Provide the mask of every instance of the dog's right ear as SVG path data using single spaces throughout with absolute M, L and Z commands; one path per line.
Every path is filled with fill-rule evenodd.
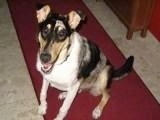
M 47 17 L 51 10 L 51 9 L 49 5 L 46 5 L 42 6 L 38 6 L 37 8 L 37 12 L 36 10 L 37 14 L 37 18 L 39 24 L 40 23 L 44 21 L 44 19 L 45 21 Z

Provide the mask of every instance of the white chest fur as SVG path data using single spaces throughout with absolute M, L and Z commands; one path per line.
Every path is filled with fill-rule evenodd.
M 63 90 L 67 90 L 71 85 L 75 83 L 77 76 L 77 68 L 74 66 L 78 66 L 73 62 L 69 61 L 66 61 L 66 62 L 60 65 L 56 65 L 53 69 L 51 73 L 47 74 L 46 73 L 43 77 L 51 83 L 51 87 L 52 86 L 58 89 Z
M 37 70 L 40 71 L 43 76 L 44 79 L 49 81 L 51 85 L 52 86 L 60 90 L 66 91 L 75 83 L 77 79 L 78 67 L 79 67 L 78 58 L 80 51 L 81 47 L 80 46 L 80 42 L 81 38 L 79 34 L 75 32 L 71 35 L 70 40 L 71 38 L 71 46 L 70 51 L 71 49 L 69 56 L 65 62 L 61 64 L 57 64 L 55 63 L 54 67 L 50 73 L 49 74 L 45 74 L 41 71 L 41 67 L 42 65 L 39 58 L 39 56 L 38 54 L 37 61 Z

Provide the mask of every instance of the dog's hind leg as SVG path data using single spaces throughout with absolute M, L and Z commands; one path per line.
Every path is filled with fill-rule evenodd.
M 97 80 L 94 85 L 91 91 L 92 94 L 96 96 L 101 95 L 102 95 L 102 97 L 99 103 L 93 111 L 92 113 L 92 117 L 95 119 L 97 119 L 101 116 L 103 109 L 107 103 L 110 97 L 109 92 L 107 89 L 107 84 L 109 77 L 109 72 L 108 72 L 110 69 L 111 68 L 106 66 L 99 74 Z
M 107 90 L 105 88 L 103 91 L 101 100 L 97 106 L 93 111 L 92 113 L 92 117 L 95 119 L 97 119 L 101 116 L 103 109 L 107 103 L 110 97 L 110 96 Z

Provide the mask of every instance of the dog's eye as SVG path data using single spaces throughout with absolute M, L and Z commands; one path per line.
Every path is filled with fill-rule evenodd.
M 43 28 L 41 33 L 44 38 L 46 38 L 48 34 L 49 34 L 51 30 L 50 31 L 50 27 L 52 26 L 48 25 Z
M 49 30 L 46 26 L 45 28 L 43 28 L 41 33 L 44 38 L 46 38 L 47 34 L 48 36 Z
M 58 31 L 57 35 L 58 35 L 59 40 L 64 40 L 65 39 L 67 35 L 67 31 L 65 29 L 61 29 L 63 30 Z
M 64 30 L 59 31 L 58 33 L 59 37 L 60 35 L 61 37 L 66 35 L 66 30 L 62 29 Z

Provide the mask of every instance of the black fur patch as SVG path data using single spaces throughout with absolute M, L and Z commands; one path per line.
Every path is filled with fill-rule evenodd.
M 65 39 L 68 35 L 69 37 L 72 32 L 73 32 L 70 27 L 68 23 L 68 18 L 64 16 L 57 13 L 49 13 L 49 14 L 46 20 L 41 23 L 39 23 L 39 26 L 43 39 L 49 41 L 47 40 L 52 41 L 50 40 L 55 41 L 55 39 L 57 43 L 58 42 L 65 40 Z M 55 25 L 57 20 L 62 21 L 65 26 L 65 30 L 64 28 L 61 32 L 57 32 L 57 28 L 55 28 Z M 51 26 L 51 27 L 49 30 L 47 27 L 48 24 L 52 25 Z
M 90 60 L 85 62 L 85 64 L 84 62 L 82 67 L 81 65 L 81 68 L 79 69 L 81 69 L 78 75 L 78 78 L 84 77 L 82 78 L 87 78 L 90 74 L 95 68 L 100 60 L 100 51 L 97 45 L 92 42 L 88 41 L 89 48 L 90 52 Z

